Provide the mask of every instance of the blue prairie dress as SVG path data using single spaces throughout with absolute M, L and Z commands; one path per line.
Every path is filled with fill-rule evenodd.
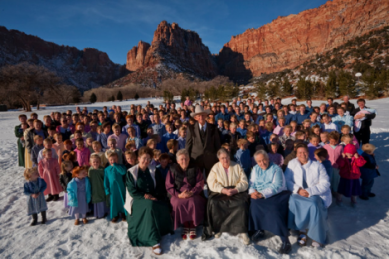
M 24 186 L 24 195 L 28 195 L 27 204 L 27 215 L 37 214 L 44 211 L 48 210 L 47 206 L 43 192 L 47 187 L 46 182 L 41 178 L 39 178 L 35 181 L 30 181 L 25 183 Z M 38 198 L 34 198 L 30 195 L 33 194 L 37 194 L 35 193 L 39 193 L 39 194 Z

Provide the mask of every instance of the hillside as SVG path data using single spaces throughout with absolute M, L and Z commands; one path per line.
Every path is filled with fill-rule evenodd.
M 340 46 L 356 37 L 389 25 L 389 1 L 385 0 L 332 0 L 317 8 L 304 11 L 296 15 L 293 14 L 285 17 L 281 17 L 257 29 L 249 29 L 240 35 L 234 36 L 224 46 L 220 52 L 218 59 L 218 65 L 221 74 L 228 76 L 236 81 L 244 82 L 253 77 L 257 77 L 264 73 L 271 73 L 294 68 L 313 58 L 318 54 L 320 55 Z
M 106 53 L 92 48 L 87 48 L 80 50 L 74 47 L 65 46 L 45 41 L 36 36 L 28 35 L 22 32 L 15 30 L 10 30 L 0 25 L 0 67 L 9 64 L 13 65 L 21 62 L 25 62 L 43 66 L 54 72 L 63 79 L 65 84 L 77 86 L 82 91 L 97 87 L 110 82 L 125 75 L 127 72 L 125 66 L 116 64 L 111 61 Z

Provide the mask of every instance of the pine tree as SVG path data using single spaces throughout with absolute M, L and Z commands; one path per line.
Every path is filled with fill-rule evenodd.
M 375 69 L 369 69 L 362 75 L 361 80 L 362 89 L 367 97 L 370 99 L 378 98 L 380 90 L 378 85 L 377 82 L 376 74 L 374 70 Z
M 280 83 L 277 81 L 273 81 L 269 83 L 268 82 L 267 89 L 267 94 L 269 98 L 274 98 L 279 96 L 280 88 Z
M 96 97 L 95 93 L 92 93 L 89 100 L 90 100 L 91 103 L 95 103 L 97 100 L 97 95 Z
M 138 93 L 135 93 L 134 99 L 137 100 L 139 99 L 139 97 Z
M 258 85 L 257 83 L 256 89 L 257 93 L 257 97 L 258 97 L 263 100 L 263 99 L 267 99 L 267 88 L 265 84 L 263 83 L 259 83 Z
M 329 74 L 329 77 L 326 84 L 326 97 L 336 97 L 337 95 L 337 77 L 335 72 L 333 71 L 332 70 Z
M 115 101 L 115 98 L 112 94 L 111 99 L 112 102 Z
M 120 90 L 117 94 L 117 100 L 122 101 L 123 100 L 123 96 Z
M 293 95 L 293 87 L 288 78 L 289 77 L 286 77 L 283 82 L 282 84 L 283 90 L 283 95 L 285 96 L 289 96 Z
M 173 95 L 170 91 L 165 90 L 163 93 L 163 97 L 165 102 L 167 101 L 171 102 L 169 101 L 172 101 L 174 96 Z
M 306 80 L 304 77 L 300 77 L 298 82 L 297 83 L 296 97 L 299 99 L 308 100 L 306 99 L 311 99 L 313 92 L 313 84 L 310 80 Z
M 338 77 L 339 93 L 343 96 L 347 95 L 351 97 L 355 97 L 357 93 L 356 84 L 354 78 L 352 74 L 346 71 L 342 70 L 340 70 Z

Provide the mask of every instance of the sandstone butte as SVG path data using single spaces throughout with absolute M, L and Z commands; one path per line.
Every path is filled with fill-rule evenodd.
M 389 24 L 389 0 L 334 0 L 314 9 L 306 10 L 296 15 L 290 15 L 286 17 L 279 17 L 272 22 L 257 29 L 249 29 L 240 35 L 234 36 L 224 46 L 219 53 L 218 62 L 220 73 L 230 77 L 235 80 L 246 80 L 253 76 L 259 76 L 263 73 L 270 73 L 294 68 L 315 56 L 318 53 L 324 53 L 372 30 L 381 28 Z
M 158 64 L 163 64 L 170 68 L 175 69 L 179 72 L 187 72 L 193 75 L 203 78 L 212 78 L 218 74 L 218 70 L 217 65 L 208 48 L 203 44 L 201 39 L 197 33 L 192 31 L 180 28 L 177 23 L 170 24 L 163 20 L 158 26 L 155 32 L 151 45 L 142 41 L 141 41 L 127 53 L 127 57 L 126 68 L 131 71 L 145 70 L 147 68 L 155 68 Z M 133 76 L 131 73 L 129 77 Z

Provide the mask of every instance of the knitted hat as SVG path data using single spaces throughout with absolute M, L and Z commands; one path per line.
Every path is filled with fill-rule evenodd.
M 347 144 L 344 148 L 343 154 L 344 153 L 354 154 L 353 155 L 357 152 L 356 146 L 355 148 L 355 145 L 351 144 Z

